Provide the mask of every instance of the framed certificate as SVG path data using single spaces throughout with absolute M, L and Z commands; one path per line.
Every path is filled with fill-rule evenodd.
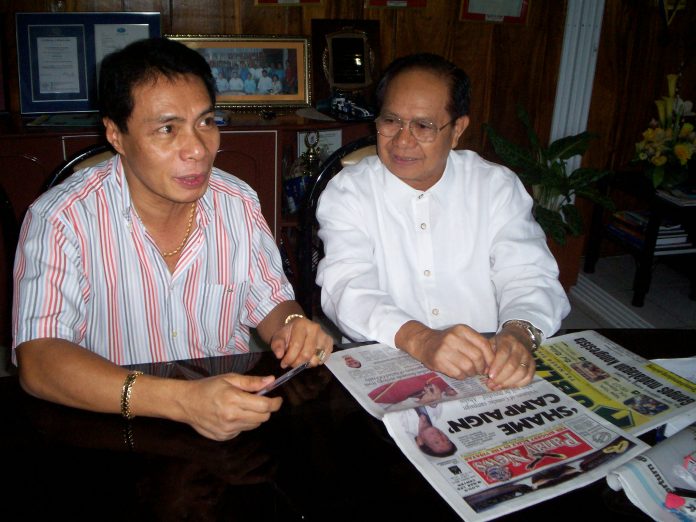
M 136 40 L 160 36 L 160 13 L 116 13 L 112 12 L 86 13 L 16 13 L 20 104 L 22 114 L 30 114 L 60 112 L 89 112 L 97 110 L 97 85 L 98 69 L 102 59 L 108 54 Z

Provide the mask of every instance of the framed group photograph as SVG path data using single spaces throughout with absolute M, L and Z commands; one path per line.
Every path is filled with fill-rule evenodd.
M 247 36 L 234 37 L 210 35 L 166 35 L 171 39 L 176 40 L 197 51 L 204 57 L 210 66 L 216 81 L 216 107 L 243 110 L 311 107 L 310 49 L 308 39 L 303 37 Z
M 160 14 L 155 12 L 119 12 L 77 13 L 62 12 L 58 13 L 16 13 L 17 49 L 21 113 L 26 114 L 69 112 L 92 112 L 97 110 L 97 92 L 98 70 L 104 57 L 136 40 L 160 36 Z

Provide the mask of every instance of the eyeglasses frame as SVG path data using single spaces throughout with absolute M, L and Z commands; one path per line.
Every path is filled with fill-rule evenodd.
M 408 129 L 411 135 L 414 139 L 420 143 L 431 143 L 436 141 L 438 133 L 448 126 L 454 123 L 458 118 L 455 118 L 449 121 L 440 127 L 432 127 L 436 131 L 435 136 L 432 140 L 426 141 L 418 139 L 415 135 L 412 128 L 412 123 L 415 121 L 424 121 L 416 119 L 405 120 L 397 116 L 393 116 L 393 119 L 399 122 L 400 127 L 398 131 L 391 136 L 387 136 L 383 134 L 378 130 L 377 131 L 378 134 L 387 138 L 392 138 L 396 136 L 404 130 L 404 123 L 408 121 Z M 380 115 L 374 120 L 376 128 L 378 125 L 378 120 L 383 117 Z M 436 125 L 432 122 L 428 122 L 434 125 Z

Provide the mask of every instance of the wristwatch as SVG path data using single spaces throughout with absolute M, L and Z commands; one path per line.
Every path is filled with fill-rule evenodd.
M 527 333 L 531 341 L 531 352 L 534 353 L 538 349 L 541 344 L 542 340 L 542 332 L 528 321 L 513 319 L 515 320 L 509 320 L 504 322 L 501 327 L 501 330 L 508 326 L 516 326 L 524 329 Z

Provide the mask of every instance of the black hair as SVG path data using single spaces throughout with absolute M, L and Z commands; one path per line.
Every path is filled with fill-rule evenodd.
M 391 63 L 386 69 L 376 89 L 376 98 L 379 111 L 381 109 L 388 86 L 395 77 L 402 73 L 413 70 L 421 70 L 430 72 L 445 79 L 448 84 L 450 92 L 450 99 L 447 108 L 452 120 L 469 114 L 470 100 L 470 81 L 468 75 L 460 68 L 453 63 L 438 55 L 430 53 L 419 53 L 398 58 Z
M 421 451 L 425 454 L 429 456 L 436 457 L 447 457 L 453 455 L 456 451 L 456 446 L 450 441 L 451 445 L 448 449 L 440 452 L 437 452 L 425 443 L 419 443 L 416 436 L 416 443 Z
M 424 454 L 435 457 L 445 457 L 450 456 L 456 452 L 456 446 L 452 441 L 448 439 L 450 443 L 450 447 L 444 451 L 438 452 L 434 450 L 424 442 L 418 442 L 418 435 L 414 439 L 419 448 Z M 429 424 L 432 428 L 432 422 L 429 414 L 425 406 L 417 406 L 415 410 L 419 417 L 424 416 Z
M 172 79 L 185 75 L 192 75 L 202 79 L 211 101 L 211 106 L 215 105 L 215 82 L 210 67 L 202 55 L 181 43 L 165 38 L 153 38 L 136 41 L 104 58 L 101 65 L 99 80 L 99 103 L 101 116 L 111 119 L 122 132 L 127 132 L 127 122 L 133 110 L 134 102 L 132 95 L 134 87 L 156 80 L 160 76 Z

